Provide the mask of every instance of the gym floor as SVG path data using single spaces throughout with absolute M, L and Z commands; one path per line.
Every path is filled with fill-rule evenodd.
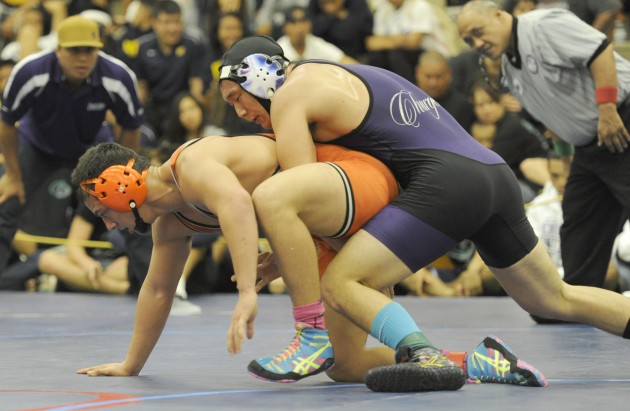
M 90 377 L 75 374 L 75 370 L 88 366 L 121 361 L 126 353 L 134 321 L 135 298 L 125 296 L 93 295 L 74 293 L 21 293 L 1 292 L 0 297 L 0 411 L 113 409 L 120 410 L 277 410 L 406 410 L 410 409 L 443 410 L 463 409 L 470 410 L 627 410 L 630 402 L 630 345 L 627 341 L 587 326 L 574 324 L 538 325 L 508 297 L 487 298 L 481 297 L 452 299 L 401 297 L 396 299 L 410 311 L 425 333 L 438 347 L 470 352 L 486 335 L 497 335 L 507 343 L 518 356 L 540 369 L 550 381 L 547 388 L 535 388 L 495 384 L 467 384 L 456 392 L 399 393 L 374 393 L 361 384 L 335 383 L 322 374 L 291 384 L 275 384 L 259 380 L 247 374 L 246 367 L 251 359 L 275 353 L 284 348 L 293 336 L 290 299 L 286 296 L 261 295 L 254 339 L 246 342 L 242 353 L 236 356 L 227 355 L 225 341 L 230 315 L 236 296 L 232 294 L 192 296 L 190 300 L 203 308 L 202 316 L 171 317 L 161 338 L 139 377 Z

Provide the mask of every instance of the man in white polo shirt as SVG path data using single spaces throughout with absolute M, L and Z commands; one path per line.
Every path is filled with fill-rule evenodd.
M 343 51 L 333 44 L 328 42 L 323 39 L 312 34 L 312 25 L 311 21 L 307 15 L 305 8 L 296 6 L 289 9 L 286 14 L 283 29 L 284 35 L 278 40 L 278 44 L 282 47 L 286 58 L 293 62 L 311 59 L 322 59 L 344 64 L 355 64 L 359 62 L 349 56 L 345 55 Z

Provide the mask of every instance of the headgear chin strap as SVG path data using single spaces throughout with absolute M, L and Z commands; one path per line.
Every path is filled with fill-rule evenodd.
M 136 233 L 143 234 L 147 233 L 151 227 L 151 224 L 146 223 L 141 217 L 137 209 L 137 206 L 134 200 L 130 202 L 131 211 L 133 212 L 135 219 L 135 225 L 134 230 Z
M 222 66 L 220 72 L 220 80 L 227 79 L 234 81 L 240 85 L 243 89 L 259 99 L 269 100 L 286 79 L 286 74 L 285 69 L 289 63 L 283 56 L 270 56 L 260 53 L 256 53 L 247 56 L 238 64 Z
M 128 161 L 127 166 L 119 165 L 114 165 L 107 168 L 96 178 L 85 180 L 80 185 L 85 192 L 95 197 L 103 204 L 109 208 L 119 211 L 126 212 L 132 211 L 138 220 L 139 216 L 137 210 L 145 201 L 147 194 L 146 177 L 149 169 L 145 169 L 141 174 L 133 168 L 135 160 L 133 158 Z M 93 184 L 93 188 L 88 187 Z

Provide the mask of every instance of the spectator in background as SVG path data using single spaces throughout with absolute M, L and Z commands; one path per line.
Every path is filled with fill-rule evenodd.
M 264 0 L 261 4 L 255 19 L 255 30 L 256 34 L 267 35 L 277 39 L 282 35 L 282 28 L 284 24 L 284 20 L 286 13 L 293 6 L 307 7 L 310 0 Z
M 517 16 L 521 14 L 535 9 L 539 0 L 508 0 L 503 3 L 506 10 L 512 15 Z
M 307 11 L 312 23 L 312 33 L 330 43 L 338 47 L 347 55 L 360 61 L 364 61 L 366 52 L 365 41 L 368 36 L 372 34 L 373 24 L 373 14 L 365 0 L 310 0 Z
M 241 16 L 237 13 L 231 12 L 222 12 L 215 16 L 211 27 L 210 36 L 210 74 L 212 79 L 218 79 L 219 75 L 219 69 L 222 54 L 237 40 L 245 36 L 251 34 Z
M 507 111 L 500 101 L 500 96 L 485 80 L 480 80 L 473 86 L 472 95 L 474 111 L 477 121 L 471 126 L 471 135 L 483 145 L 491 149 L 501 156 L 515 174 L 520 184 L 524 202 L 530 202 L 539 190 L 551 179 L 547 165 L 547 153 L 539 138 L 523 126 L 518 116 Z
M 177 94 L 172 102 L 171 106 L 165 121 L 165 131 L 162 140 L 166 140 L 176 148 L 187 141 L 203 137 L 210 135 L 225 134 L 224 130 L 218 128 L 209 124 L 206 107 L 189 92 L 185 91 Z M 162 162 L 167 160 L 163 158 Z
M 135 76 L 128 68 L 99 50 L 101 46 L 98 24 L 79 16 L 72 16 L 62 21 L 58 31 L 59 44 L 56 50 L 34 56 L 19 63 L 13 70 L 3 97 L 0 127 L 0 147 L 5 157 L 6 172 L 0 179 L 0 273 L 4 270 L 11 255 L 11 242 L 18 227 L 22 222 L 24 207 L 38 190 L 45 190 L 49 195 L 44 202 L 46 222 L 37 227 L 39 231 L 32 234 L 50 235 L 50 230 L 63 230 L 62 237 L 67 234 L 68 224 L 66 212 L 73 200 L 70 174 L 78 159 L 88 147 L 100 141 L 114 141 L 114 136 L 104 122 L 107 110 L 111 110 L 122 130 L 118 140 L 129 147 L 137 149 L 139 145 L 139 127 L 142 122 L 142 109 L 137 92 Z M 46 189 L 47 180 L 54 175 L 59 175 L 58 179 Z
M 86 10 L 98 10 L 109 14 L 109 0 L 70 0 L 67 7 L 68 11 L 68 15 L 75 15 L 80 13 Z
M 570 10 L 582 20 L 598 30 L 605 34 L 609 41 L 613 41 L 613 34 L 616 18 L 621 9 L 621 5 L 620 0 L 567 0 L 568 5 Z
M 543 189 L 527 206 L 526 214 L 535 232 L 543 243 L 553 261 L 556 266 L 561 277 L 564 278 L 564 269 L 562 263 L 560 243 L 560 228 L 563 221 L 561 203 L 562 197 L 569 173 L 568 165 L 558 156 L 554 153 L 550 151 L 548 161 L 548 167 L 551 179 L 545 185 Z
M 210 84 L 206 99 L 208 103 L 209 122 L 232 135 L 257 133 L 264 130 L 258 125 L 239 118 L 234 111 L 223 99 L 218 87 L 219 81 L 219 67 L 221 64 L 221 57 L 232 45 L 236 41 L 249 33 L 241 17 L 235 13 L 222 13 L 217 16 L 215 24 L 213 26 L 211 37 L 211 55 L 209 69 L 207 73 L 210 77 Z
M 137 295 L 145 276 L 151 254 L 152 241 L 150 235 L 121 236 L 119 231 L 108 231 L 100 218 L 96 217 L 84 204 L 79 204 L 72 221 L 67 244 L 32 254 L 24 261 L 17 262 L 4 271 L 0 277 L 0 290 L 28 290 L 28 281 L 35 281 L 37 290 L 41 292 L 72 291 L 114 294 L 130 294 Z M 201 314 L 201 308 L 187 300 L 186 282 L 191 270 L 186 268 L 178 285 L 170 315 L 177 316 Z M 131 270 L 140 268 L 144 273 L 137 277 Z M 103 246 L 109 243 L 113 244 L 110 248 Z M 191 260 L 191 269 L 195 262 Z
M 130 3 L 125 16 L 125 22 L 113 32 L 111 40 L 112 54 L 133 68 L 139 52 L 140 38 L 152 31 L 152 0 L 135 0 Z
M 448 59 L 440 53 L 435 51 L 427 51 L 421 55 L 415 70 L 416 78 L 416 84 L 450 113 L 464 129 L 470 132 L 470 129 L 474 119 L 474 114 L 470 100 L 468 96 L 460 92 L 452 87 L 452 71 L 449 65 Z
M 556 7 L 567 8 L 582 20 L 605 34 L 610 42 L 612 42 L 614 26 L 617 15 L 621 9 L 622 5 L 620 0 L 565 0 L 561 1 L 555 0 L 537 0 L 536 8 L 543 8 Z M 519 12 L 519 4 L 524 2 L 521 0 L 504 0 L 502 5 L 503 9 L 517 17 L 519 15 L 513 12 Z
M 19 21 L 19 29 L 16 33 L 14 40 L 8 43 L 2 50 L 0 58 L 18 61 L 29 55 L 42 50 L 51 50 L 55 48 L 57 44 L 56 28 L 59 24 L 67 15 L 65 3 L 63 1 L 54 0 L 41 3 L 28 3 L 19 10 L 16 23 Z
M 244 25 L 246 32 L 253 32 L 255 28 L 254 22 L 256 14 L 257 0 L 197 0 L 199 4 L 200 12 L 202 16 L 202 28 L 205 34 L 205 37 L 210 43 L 214 41 L 213 32 L 218 16 L 222 14 L 232 13 L 237 14 Z
M 311 59 L 321 59 L 346 64 L 356 64 L 359 62 L 349 56 L 345 55 L 343 51 L 333 44 L 326 41 L 312 34 L 311 29 L 312 25 L 304 7 L 293 7 L 288 10 L 285 17 L 285 21 L 283 29 L 284 35 L 278 39 L 278 44 L 283 48 L 286 58 L 293 62 Z
M 127 278 L 127 260 L 122 249 L 102 247 L 106 241 L 107 230 L 103 223 L 98 219 L 83 205 L 79 205 L 73 218 L 67 238 L 70 242 L 42 251 L 37 251 L 20 260 L 3 271 L 0 277 L 0 290 L 18 290 L 31 289 L 29 282 L 36 282 L 32 288 L 44 292 L 65 291 L 99 292 L 121 294 L 126 293 L 129 287 L 129 282 Z M 86 249 L 87 244 L 90 248 Z
M 17 0 L 7 1 L 0 2 L 0 49 L 13 41 L 25 41 L 31 44 L 36 44 L 39 35 L 31 26 L 33 15 L 30 13 L 34 10 L 38 10 L 42 13 L 47 14 L 46 20 L 47 32 L 55 31 L 60 22 L 68 16 L 66 2 L 63 0 L 55 0 L 37 1 Z
M 431 6 L 426 0 L 388 0 L 381 3 L 374 13 L 374 23 L 373 34 L 366 39 L 366 47 L 368 51 L 368 64 L 387 69 L 401 76 L 411 82 L 415 82 L 415 67 L 422 52 L 428 50 L 436 50 L 448 56 L 449 52 L 446 40 L 438 19 Z
M 187 90 L 202 102 L 204 98 L 204 71 L 207 66 L 207 58 L 203 44 L 184 33 L 181 10 L 180 6 L 173 0 L 160 0 L 154 5 L 152 25 L 153 32 L 143 37 L 136 62 L 133 67 L 138 77 L 138 84 L 142 101 L 145 105 L 146 121 L 158 136 L 162 135 L 164 126 L 163 122 L 172 100 L 177 93 Z
M 127 278 L 127 268 L 128 260 L 122 250 L 95 248 L 86 249 L 83 245 L 70 242 L 65 245 L 46 250 L 39 257 L 38 271 L 55 277 L 66 288 L 73 291 L 106 293 L 111 294 L 126 294 L 129 288 L 129 282 Z M 107 229 L 101 220 L 93 215 L 84 205 L 79 204 L 70 228 L 68 239 L 80 241 L 91 240 L 106 240 Z
M 96 9 L 87 9 L 78 14 L 87 19 L 94 21 L 99 24 L 101 36 L 101 40 L 104 44 L 102 50 L 108 54 L 113 55 L 114 47 L 111 37 L 114 29 L 113 21 L 111 15 L 107 12 Z
M 451 58 L 450 63 L 453 74 L 453 87 L 466 95 L 471 96 L 473 85 L 482 79 L 488 83 L 499 94 L 502 105 L 509 111 L 517 113 L 521 113 L 522 109 L 520 104 L 510 91 L 501 84 L 501 71 L 500 64 L 474 50 L 467 50 Z M 522 116 L 526 117 L 525 112 Z
M 16 64 L 16 61 L 11 59 L 1 59 L 0 62 L 0 102 L 1 102 L 4 91 L 11 72 Z

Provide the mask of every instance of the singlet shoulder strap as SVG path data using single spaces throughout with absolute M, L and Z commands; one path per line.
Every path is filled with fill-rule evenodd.
M 183 144 L 175 150 L 171 156 L 170 160 L 171 172 L 173 178 L 178 188 L 179 188 L 178 178 L 176 171 L 176 162 L 179 156 L 184 149 L 202 140 L 202 138 L 198 138 L 187 142 Z

